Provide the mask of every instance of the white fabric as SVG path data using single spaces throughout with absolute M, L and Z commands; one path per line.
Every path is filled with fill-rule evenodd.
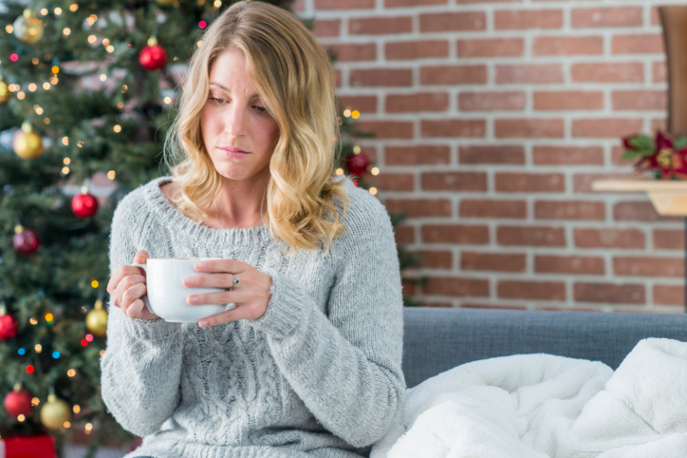
M 544 354 L 520 355 L 487 359 L 462 365 L 440 374 L 407 391 L 403 406 L 387 435 L 373 446 L 370 458 L 608 458 L 684 458 L 687 454 L 687 343 L 668 339 L 649 338 L 639 342 L 615 372 L 603 363 Z

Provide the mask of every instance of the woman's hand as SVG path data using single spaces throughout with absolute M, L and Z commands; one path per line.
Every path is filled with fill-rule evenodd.
M 113 274 L 107 285 L 107 292 L 112 295 L 113 299 L 112 303 L 121 309 L 128 317 L 146 320 L 153 320 L 159 318 L 157 315 L 149 312 L 141 298 L 147 292 L 145 270 L 139 267 L 128 265 L 122 265 Z M 136 253 L 133 263 L 146 264 L 147 259 L 150 257 L 146 250 L 141 250 Z
M 195 269 L 199 272 L 213 272 L 208 274 L 188 277 L 184 278 L 184 285 L 190 288 L 220 288 L 227 289 L 227 291 L 207 294 L 191 295 L 187 297 L 187 302 L 192 305 L 207 304 L 225 304 L 232 303 L 236 304 L 236 308 L 211 316 L 198 322 L 201 327 L 211 326 L 241 319 L 257 320 L 266 313 L 271 296 L 272 277 L 243 262 L 229 259 L 220 259 L 218 260 L 207 260 L 194 264 Z M 239 277 L 240 284 L 234 286 L 234 277 Z M 228 292 L 229 287 L 234 289 Z

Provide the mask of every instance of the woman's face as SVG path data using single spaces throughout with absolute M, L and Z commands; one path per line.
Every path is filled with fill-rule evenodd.
M 278 138 L 278 125 L 267 111 L 266 106 L 257 94 L 256 89 L 246 72 L 245 58 L 242 51 L 232 47 L 217 57 L 210 70 L 210 86 L 208 98 L 201 112 L 201 131 L 205 146 L 218 173 L 230 180 L 249 180 L 269 172 L 269 162 Z M 231 157 L 230 153 L 222 148 L 237 148 L 248 153 L 239 157 Z

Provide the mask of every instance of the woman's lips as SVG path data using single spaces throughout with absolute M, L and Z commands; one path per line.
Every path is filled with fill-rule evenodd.
M 225 157 L 230 158 L 242 158 L 250 154 L 244 151 L 236 149 L 232 149 L 220 148 L 219 149 Z

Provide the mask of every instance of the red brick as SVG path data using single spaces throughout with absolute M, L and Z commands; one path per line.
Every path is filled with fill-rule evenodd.
M 375 0 L 348 0 L 344 2 L 337 0 L 315 0 L 314 7 L 317 10 L 321 10 L 354 9 L 370 9 L 375 7 Z
M 493 39 L 461 39 L 456 42 L 458 57 L 516 57 L 524 55 L 524 40 L 521 38 L 497 38 Z
M 451 269 L 453 264 L 452 259 L 453 259 L 453 255 L 451 251 L 439 251 L 421 250 L 417 253 L 420 257 L 420 265 L 425 268 L 446 269 Z
M 495 119 L 494 124 L 495 138 L 563 138 L 564 134 L 564 123 L 562 119 L 535 118 L 529 119 L 517 118 L 519 119 Z
M 350 86 L 375 87 L 406 86 L 412 86 L 412 69 L 352 69 L 350 72 Z
M 560 83 L 564 82 L 563 70 L 560 64 L 510 64 L 508 65 L 496 65 L 496 76 L 495 80 L 497 84 L 529 83 L 533 84 Z
M 448 199 L 403 199 L 387 198 L 385 201 L 385 206 L 390 213 L 404 213 L 408 218 L 431 217 L 451 216 L 451 201 Z
M 427 243 L 471 244 L 489 244 L 489 230 L 487 225 L 463 225 L 455 224 L 451 225 L 447 224 L 443 225 L 425 224 L 422 228 L 422 242 Z
M 561 28 L 563 24 L 563 12 L 559 9 L 549 10 L 498 10 L 494 12 L 494 28 L 497 30 L 513 30 L 536 29 L 552 29 Z
M 555 228 L 546 226 L 499 226 L 497 229 L 497 242 L 499 245 L 512 246 L 538 246 L 563 247 L 566 245 L 565 236 L 565 230 L 562 228 Z
M 457 296 L 458 297 L 464 296 L 473 297 L 489 297 L 489 281 L 484 279 L 474 279 L 454 277 L 428 277 L 426 286 L 423 286 L 423 293 L 430 295 Z
M 377 98 L 375 95 L 369 96 L 352 96 L 338 95 L 337 98 L 342 112 L 344 109 L 357 110 L 362 113 L 377 113 Z
M 651 9 L 651 24 L 654 25 L 661 25 L 660 17 L 659 14 L 657 6 L 652 6 Z
M 526 93 L 523 91 L 515 91 L 511 92 L 463 92 L 459 94 L 458 100 L 459 110 L 464 111 L 482 111 L 505 110 L 524 110 L 526 103 Z
M 537 56 L 554 55 L 601 55 L 604 53 L 603 44 L 603 37 L 599 36 L 587 36 L 583 37 L 563 36 L 545 36 L 541 37 L 534 37 L 532 48 L 533 55 Z
M 376 52 L 376 45 L 372 43 L 373 44 L 344 44 L 328 45 L 327 47 L 335 52 L 336 62 L 361 61 L 365 61 L 376 60 L 377 57 Z
M 594 220 L 601 221 L 605 220 L 605 202 L 575 201 L 547 201 L 536 201 L 534 204 L 534 215 L 536 219 L 542 219 L 557 220 L 561 219 L 568 220 Z
M 665 61 L 660 61 L 652 63 L 652 81 L 656 83 L 661 82 L 667 82 L 667 66 Z
M 538 165 L 603 165 L 604 161 L 603 152 L 603 148 L 594 146 L 586 147 L 562 146 L 544 146 L 533 146 L 532 154 L 533 164 Z
M 418 294 L 416 281 L 413 279 L 409 279 L 403 278 L 401 279 L 402 285 L 402 291 L 405 296 L 414 296 Z
M 632 35 L 617 35 L 612 38 L 612 42 L 611 49 L 613 54 L 640 54 L 653 53 L 660 54 L 664 53 L 663 39 L 661 34 L 641 34 L 643 35 L 636 34 Z
M 615 203 L 613 210 L 614 219 L 617 221 L 675 221 L 684 222 L 684 218 L 677 216 L 662 216 L 657 213 L 651 202 L 645 201 L 628 201 L 624 202 Z
M 412 32 L 412 16 L 400 16 L 398 17 L 377 17 L 355 18 L 349 18 L 349 35 L 355 35 L 366 34 L 370 35 L 408 33 Z
M 486 138 L 486 121 L 479 119 L 445 119 L 443 120 L 421 120 L 421 137 L 473 137 Z
M 653 91 L 651 90 L 641 90 L 637 91 L 613 91 L 612 96 L 612 100 L 613 110 L 667 110 L 667 90 L 661 90 Z
M 646 244 L 644 231 L 637 229 L 595 229 L 575 228 L 573 236 L 576 248 L 610 248 L 633 249 L 644 249 Z
M 684 263 L 684 256 L 680 258 L 657 257 L 641 256 L 643 257 L 615 256 L 613 262 L 614 275 L 654 277 L 658 276 L 663 277 L 677 277 L 684 278 L 685 274 Z
M 644 82 L 644 75 L 643 64 L 638 62 L 630 63 L 576 63 L 571 65 L 571 74 L 573 82 Z
M 497 192 L 561 192 L 565 191 L 565 178 L 563 174 L 559 173 L 520 173 L 498 172 L 495 175 L 495 187 Z
M 385 165 L 409 165 L 432 164 L 450 164 L 450 147 L 439 145 L 416 145 L 412 146 L 385 146 Z
M 565 283 L 561 282 L 529 281 L 517 280 L 500 280 L 497 284 L 497 293 L 499 298 L 525 299 L 536 300 L 566 300 Z
M 438 13 L 419 14 L 420 31 L 423 32 L 468 31 L 481 31 L 486 29 L 486 16 L 484 12 L 444 12 Z
M 626 174 L 620 173 L 584 173 L 573 175 L 573 192 L 578 193 L 596 193 L 598 196 L 599 192 L 592 189 L 593 182 L 597 180 L 616 178 L 620 176 L 624 178 Z
M 421 6 L 436 5 L 444 5 L 448 3 L 448 0 L 384 0 L 384 8 L 405 7 Z
M 658 249 L 685 250 L 685 230 L 654 229 L 653 234 L 653 248 Z
M 447 40 L 418 40 L 414 41 L 390 42 L 385 43 L 385 58 L 388 60 L 414 60 L 423 58 L 444 57 L 448 57 L 449 53 L 449 44 Z
M 534 93 L 534 110 L 595 110 L 604 108 L 604 95 L 602 91 L 539 91 Z
M 534 269 L 536 273 L 580 274 L 599 275 L 605 275 L 604 259 L 602 257 L 580 256 L 565 256 L 543 255 L 535 255 L 534 262 Z
M 639 304 L 646 304 L 645 288 L 641 285 L 631 284 L 623 284 L 619 285 L 607 283 L 596 283 L 578 282 L 573 285 L 574 295 L 575 300 L 581 302 L 618 303 Z
M 366 182 L 382 191 L 411 191 L 415 189 L 415 179 L 413 174 L 403 173 L 392 173 L 388 172 L 377 175 L 370 175 L 365 177 Z
M 653 290 L 653 303 L 657 305 L 672 305 L 685 306 L 685 286 L 665 285 L 654 285 Z
M 416 112 L 427 111 L 446 111 L 449 106 L 449 102 L 448 93 L 444 92 L 425 92 L 413 94 L 390 94 L 386 96 L 385 109 L 386 113 Z
M 612 7 L 610 8 L 581 8 L 572 10 L 572 26 L 575 28 L 598 27 L 606 28 L 611 27 L 628 27 L 641 26 L 643 23 L 643 7 Z
M 420 84 L 425 85 L 448 85 L 471 84 L 486 84 L 487 80 L 487 69 L 485 65 L 454 65 L 452 66 L 429 66 L 420 68 Z
M 356 124 L 356 130 L 363 131 L 372 131 L 376 134 L 375 138 L 379 139 L 386 138 L 403 138 L 408 139 L 413 138 L 413 123 L 404 121 L 358 121 Z
M 411 226 L 401 224 L 401 225 L 394 227 L 394 237 L 397 244 L 411 244 L 415 243 L 415 227 Z
M 634 133 L 642 130 L 643 122 L 642 118 L 600 118 L 598 119 L 581 119 L 573 120 L 572 125 L 572 133 L 573 137 L 604 138 L 612 138 L 617 139 Z
M 473 217 L 490 218 L 519 218 L 523 219 L 527 217 L 527 205 L 525 200 L 497 200 L 475 199 L 464 199 L 460 201 L 459 214 L 461 218 Z
M 487 177 L 485 172 L 425 172 L 421 173 L 422 190 L 439 190 L 462 191 L 487 191 Z
M 462 164 L 525 164 L 524 146 L 519 145 L 467 145 L 459 147 L 459 162 Z
M 475 252 L 462 252 L 460 268 L 465 271 L 473 271 L 471 270 L 484 271 L 515 272 L 521 272 L 525 271 L 526 265 L 526 254 L 520 254 L 483 253 Z
M 314 19 L 314 27 L 311 33 L 316 37 L 337 37 L 340 35 L 341 25 L 341 19 L 326 20 L 320 19 Z
M 301 13 L 302 12 L 305 10 L 305 1 L 303 0 L 295 0 L 295 2 L 293 4 L 293 11 Z

